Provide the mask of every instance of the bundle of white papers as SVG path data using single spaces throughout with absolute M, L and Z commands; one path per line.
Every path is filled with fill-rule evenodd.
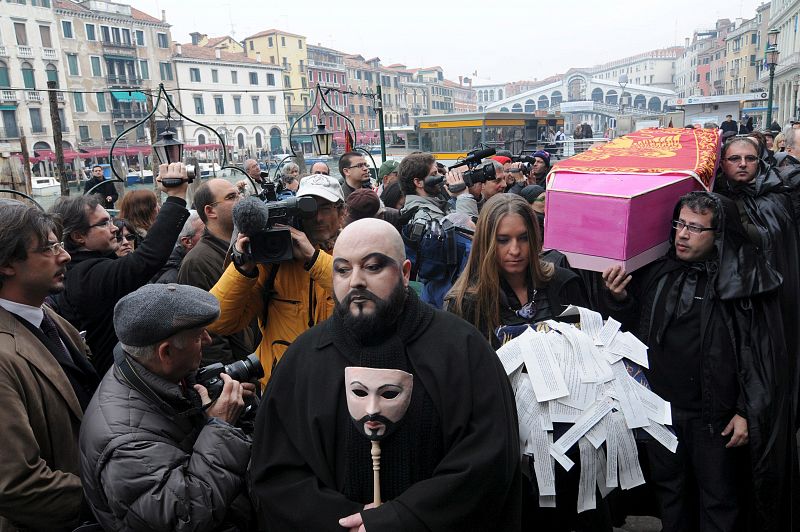
M 519 431 L 523 453 L 532 459 L 542 507 L 555 505 L 555 462 L 568 471 L 575 463 L 566 456 L 569 449 L 578 444 L 581 470 L 577 507 L 579 512 L 596 508 L 595 485 L 603 497 L 615 488 L 630 489 L 644 483 L 633 430 L 641 428 L 672 452 L 676 451 L 678 439 L 666 426 L 671 424 L 670 404 L 629 375 L 624 358 L 648 369 L 647 346 L 630 333 L 620 331 L 620 323 L 611 318 L 604 322 L 600 314 L 585 308 L 570 306 L 561 316 L 580 316 L 580 328 L 575 325 L 549 320 L 544 332 L 530 328 L 501 347 L 497 354 L 514 388 L 520 426 Z M 557 439 L 553 437 L 553 422 L 573 425 Z

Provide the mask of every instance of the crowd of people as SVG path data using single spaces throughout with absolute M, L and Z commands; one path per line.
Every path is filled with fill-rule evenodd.
M 343 530 L 610 531 L 629 515 L 658 515 L 665 532 L 759 530 L 780 532 L 799 529 L 797 441 L 800 370 L 800 200 L 799 128 L 784 128 L 785 152 L 776 150 L 775 133 L 732 135 L 723 145 L 713 192 L 691 192 L 676 201 L 666 255 L 631 274 L 618 264 L 601 273 L 574 269 L 559 251 L 542 249 L 550 154 L 539 150 L 525 163 L 503 152 L 470 167 L 445 168 L 426 152 L 383 163 L 373 176 L 364 157 L 355 151 L 339 158 L 339 180 L 325 163 L 315 163 L 304 177 L 295 163 L 284 165 L 276 186 L 277 199 L 312 198 L 316 211 L 286 226 L 293 259 L 261 263 L 253 251 L 263 235 L 241 230 L 248 202 L 261 202 L 268 180 L 254 159 L 244 162 L 245 181 L 203 180 L 187 206 L 188 176 L 183 163 L 160 165 L 158 176 L 166 201 L 149 191 L 130 191 L 120 198 L 103 186 L 101 167 L 82 195 L 61 197 L 47 213 L 16 200 L 0 199 L 0 393 L 8 435 L 0 451 L 0 530 L 146 530 Z M 568 304 L 589 308 L 616 319 L 648 346 L 650 366 L 644 370 L 652 390 L 670 403 L 678 450 L 672 453 L 644 435 L 636 441 L 648 483 L 624 496 L 615 491 L 587 512 L 576 512 L 580 464 L 577 445 L 568 453 L 577 466 L 556 471 L 557 506 L 541 506 L 532 459 L 522 453 L 514 392 L 495 350 L 527 327 L 558 317 Z M 214 368 L 215 380 L 197 380 L 200 368 Z M 263 371 L 251 368 L 254 352 Z M 116 219 L 107 211 L 119 202 Z

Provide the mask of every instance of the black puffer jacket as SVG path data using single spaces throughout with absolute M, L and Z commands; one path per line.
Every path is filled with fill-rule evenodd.
M 241 430 L 219 420 L 207 418 L 200 407 L 199 398 L 191 386 L 171 383 L 150 372 L 126 354 L 127 359 L 141 383 L 135 388 L 130 385 L 117 365 L 107 373 L 84 416 L 80 437 L 82 484 L 95 515 L 105 530 L 146 531 L 223 531 L 246 530 L 252 516 L 250 503 L 246 496 L 244 477 L 250 456 L 251 441 Z

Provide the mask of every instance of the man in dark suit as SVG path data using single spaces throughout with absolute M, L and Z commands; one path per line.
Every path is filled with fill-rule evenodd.
M 42 303 L 48 295 L 64 289 L 65 264 L 71 260 L 61 241 L 61 228 L 55 217 L 13 200 L 0 200 L 0 402 L 3 406 L 0 417 L 5 434 L 0 456 L 0 531 L 29 530 L 72 530 L 81 519 L 83 493 L 79 475 L 78 436 L 83 413 L 100 380 L 87 358 L 89 351 L 77 330 Z

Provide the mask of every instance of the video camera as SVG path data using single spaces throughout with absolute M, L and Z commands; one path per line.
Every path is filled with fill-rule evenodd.
M 520 165 L 519 169 L 525 177 L 529 176 L 533 165 L 535 161 L 534 157 L 530 155 L 521 154 L 521 155 L 511 157 L 512 162 L 516 163 L 517 162 L 524 163 Z M 513 168 L 510 172 L 514 173 Z
M 495 165 L 491 162 L 482 163 L 482 160 L 496 154 L 496 150 L 492 147 L 487 149 L 477 149 L 470 151 L 464 159 L 449 167 L 451 169 L 466 165 L 469 169 L 462 176 L 466 186 L 470 187 L 477 183 L 482 183 L 496 179 Z
M 257 355 L 254 353 L 249 355 L 244 359 L 225 365 L 221 363 L 214 363 L 199 369 L 196 375 L 195 382 L 205 387 L 212 402 L 220 396 L 223 390 L 224 382 L 220 376 L 221 373 L 225 373 L 232 379 L 242 383 L 256 381 L 264 376 L 263 367 Z M 258 405 L 257 399 L 245 399 L 246 404 L 237 424 L 244 429 L 252 428 L 255 417 L 255 411 Z
M 232 214 L 234 222 L 239 231 L 249 237 L 250 242 L 246 251 L 254 261 L 264 264 L 284 262 L 293 259 L 293 252 L 291 232 L 288 227 L 274 227 L 278 225 L 291 226 L 301 230 L 300 220 L 304 218 L 313 218 L 317 212 L 317 203 L 312 197 L 292 197 L 279 201 L 264 201 L 259 198 L 251 196 L 242 200 L 234 206 Z

